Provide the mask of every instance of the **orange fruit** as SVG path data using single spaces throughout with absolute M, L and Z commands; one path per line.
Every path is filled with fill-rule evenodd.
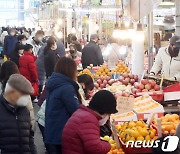
M 177 132 L 175 130 L 171 130 L 170 133 L 172 135 L 173 135 Z

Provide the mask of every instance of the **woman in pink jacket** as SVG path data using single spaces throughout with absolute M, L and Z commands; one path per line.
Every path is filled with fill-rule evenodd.
M 112 93 L 108 91 L 104 90 L 102 90 L 95 94 L 91 101 L 90 102 L 89 107 L 86 107 L 82 105 L 80 107 L 71 117 L 68 121 L 63 131 L 62 140 L 62 146 L 63 154 L 106 154 L 110 151 L 111 147 L 109 143 L 100 139 L 100 126 L 104 125 L 107 121 L 109 118 L 110 114 L 115 113 L 117 112 L 116 107 L 116 100 Z

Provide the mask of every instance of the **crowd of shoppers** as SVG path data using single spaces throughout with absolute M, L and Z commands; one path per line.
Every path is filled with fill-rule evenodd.
M 100 139 L 100 136 L 111 135 L 111 129 L 109 125 L 109 121 L 110 115 L 116 113 L 116 100 L 114 96 L 111 92 L 104 90 L 98 92 L 91 98 L 90 92 L 94 89 L 94 80 L 88 75 L 77 76 L 77 65 L 80 60 L 84 69 L 91 64 L 98 66 L 102 65 L 104 62 L 100 46 L 98 44 L 98 34 L 91 35 L 89 43 L 83 47 L 74 34 L 69 35 L 68 42 L 69 51 L 65 51 L 64 44 L 54 36 L 47 36 L 44 43 L 43 40 L 45 33 L 41 30 L 36 31 L 23 28 L 19 29 L 8 29 L 4 28 L 1 37 L 1 42 L 4 48 L 3 54 L 8 60 L 2 64 L 0 71 L 1 94 L 0 99 L 0 152 L 3 154 L 38 154 L 34 143 L 35 123 L 35 119 L 33 107 L 33 102 L 38 99 L 38 103 L 40 109 L 36 117 L 36 120 L 42 134 L 45 147 L 48 154 L 106 154 L 110 151 L 111 147 L 109 143 Z M 110 56 L 105 61 L 117 64 L 122 57 L 119 55 L 117 42 L 111 40 L 110 45 L 112 50 Z M 178 45 L 178 38 L 171 41 L 168 52 L 173 62 L 173 67 L 176 66 L 179 52 L 176 52 Z M 154 67 L 155 73 L 160 70 L 160 62 L 163 63 L 159 55 Z M 180 78 L 175 70 L 171 73 L 173 77 Z M 104 125 L 108 130 L 108 132 L 104 131 Z M 86 102 L 90 99 L 90 103 Z

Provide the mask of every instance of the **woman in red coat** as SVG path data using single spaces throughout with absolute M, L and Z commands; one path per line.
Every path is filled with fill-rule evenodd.
M 35 61 L 36 61 L 36 57 L 33 54 L 33 46 L 29 44 L 26 44 L 24 48 L 24 55 L 19 58 L 19 68 L 20 74 L 21 74 L 28 79 L 31 83 L 33 87 L 35 92 L 34 96 L 37 96 L 38 94 L 38 80 L 37 67 Z
M 80 107 L 71 117 L 68 121 L 64 128 L 62 136 L 62 146 L 63 154 L 106 154 L 110 151 L 111 147 L 109 143 L 100 139 L 100 126 L 104 125 L 107 121 L 109 118 L 110 114 L 115 113 L 117 112 L 116 107 L 116 100 L 112 93 L 108 91 L 104 90 L 102 90 L 95 94 L 91 101 L 90 102 L 89 107 L 86 107 L 82 105 Z

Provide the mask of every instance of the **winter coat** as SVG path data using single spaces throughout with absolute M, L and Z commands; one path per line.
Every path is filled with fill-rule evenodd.
M 23 45 L 19 42 L 17 42 L 15 46 L 15 49 L 12 54 L 11 60 L 16 63 L 17 66 L 19 66 L 19 60 L 20 56 L 18 52 L 19 52 L 19 47 Z
M 32 129 L 35 133 L 35 119 L 34 110 L 31 98 L 29 95 L 29 101 L 27 105 L 28 106 L 26 106 L 30 113 L 31 125 L 32 125 Z
M 45 52 L 44 55 L 44 61 L 46 76 L 47 78 L 51 76 L 54 71 L 54 68 L 57 62 L 60 57 L 58 53 L 55 51 L 49 50 Z
M 165 78 L 167 78 L 173 80 L 177 79 L 177 81 L 180 81 L 180 54 L 176 57 L 171 58 L 171 57 L 168 51 L 168 47 L 161 47 L 156 57 L 155 62 L 151 70 L 151 74 L 153 72 L 155 75 L 159 73 L 160 71 L 165 73 L 164 74 Z
M 82 105 L 71 117 L 68 121 L 64 128 L 63 132 L 62 141 L 62 146 L 63 154 L 106 154 L 110 151 L 111 147 L 109 143 L 100 139 L 100 131 L 99 120 L 102 118 L 98 115 L 92 110 Z
M 44 85 L 45 84 L 46 74 L 44 60 L 44 49 L 46 46 L 46 44 L 44 45 L 40 48 L 38 53 L 38 57 L 36 61 L 38 72 L 38 77 L 40 84 L 40 85 Z M 65 55 L 65 49 L 63 45 L 59 40 L 57 43 L 57 52 L 60 57 Z
M 15 48 L 15 46 L 18 40 L 17 41 L 17 36 L 11 36 L 9 35 L 5 37 L 4 42 L 4 54 L 11 58 L 12 56 L 12 54 Z
M 82 62 L 83 68 L 85 68 L 91 64 L 95 65 L 93 66 L 98 66 L 103 64 L 104 60 L 103 59 L 102 53 L 100 48 L 99 45 L 98 45 L 94 42 L 92 41 L 84 47 L 82 51 Z
M 38 81 L 38 77 L 36 64 L 35 62 L 36 58 L 33 54 L 28 52 L 24 52 L 24 55 L 19 58 L 19 68 L 20 74 L 21 74 L 27 78 L 32 84 L 35 83 L 39 82 Z
M 30 116 L 29 112 L 26 107 L 23 107 L 15 108 L 6 101 L 2 95 L 0 97 L 0 114 L 1 112 L 0 121 L 0 146 L 1 154 L 35 154 L 37 153 L 36 150 L 34 143 L 33 133 L 30 121 Z
M 78 109 L 79 105 L 79 101 L 77 97 L 78 90 L 79 88 L 76 82 L 67 77 L 62 74 L 58 73 L 53 73 L 49 80 L 48 79 L 47 88 L 48 93 L 47 96 L 46 102 L 45 121 L 45 143 L 48 144 L 54 144 L 58 145 L 61 144 L 62 131 L 66 123 L 73 113 Z

